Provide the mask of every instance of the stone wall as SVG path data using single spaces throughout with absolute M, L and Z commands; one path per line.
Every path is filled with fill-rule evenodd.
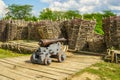
M 28 22 L 21 20 L 16 20 L 0 21 L 0 41 L 4 41 L 19 40 L 33 40 L 48 39 L 52 39 L 64 37 L 68 40 L 67 44 L 69 45 L 69 49 L 80 51 L 80 50 L 87 51 L 102 51 L 102 50 L 104 47 L 104 41 L 103 36 L 96 34 L 95 34 L 94 30 L 96 25 L 96 21 L 95 20 L 89 21 L 91 20 L 74 19 L 70 20 L 62 21 L 54 21 L 46 20 L 35 22 Z
M 94 30 L 96 25 L 96 21 L 95 20 L 93 21 L 88 20 L 76 19 L 72 19 L 74 20 L 65 21 L 62 23 L 63 27 L 62 29 L 63 33 L 64 33 L 66 34 L 62 34 L 68 39 L 69 43 L 68 41 L 69 47 L 69 49 L 80 51 L 82 50 L 83 51 L 103 51 L 100 49 L 103 45 L 104 46 L 103 36 L 101 36 L 97 34 L 95 34 Z M 96 43 L 100 45 L 98 45 L 96 47 Z
M 1 21 L 2 26 L 1 24 L 0 27 L 2 30 L 0 31 L 3 35 L 0 36 L 2 40 L 0 41 L 6 41 L 15 40 L 26 39 L 27 35 L 27 30 L 28 32 L 27 27 L 28 22 L 20 20 L 9 20 L 5 21 Z
M 61 33 L 59 25 L 60 23 L 59 22 L 55 22 L 47 20 L 42 21 L 33 23 L 29 23 L 28 27 L 29 25 L 28 29 L 30 30 L 28 30 L 29 32 L 28 36 L 29 34 L 29 39 L 38 39 L 36 40 L 45 39 L 53 39 L 57 38 L 55 39 L 59 38 Z
M 6 32 L 7 34 L 6 29 L 6 25 L 5 21 L 0 21 L 0 41 L 5 41 L 6 39 Z
M 102 52 L 106 50 L 106 45 L 104 39 L 104 35 L 102 35 L 94 33 L 94 36 L 90 38 L 92 39 L 88 40 L 88 42 L 87 42 L 89 47 L 88 50 L 89 51 L 98 52 Z
M 5 21 L 0 21 L 0 41 L 4 41 L 19 40 L 24 40 L 24 39 L 28 40 L 26 39 L 30 40 L 34 40 L 47 39 L 52 39 L 59 38 L 61 34 L 61 32 L 59 26 L 60 23 L 58 22 L 48 21 L 50 20 L 35 22 L 29 22 L 21 20 L 9 20 Z
M 107 48 L 109 48 L 113 47 L 117 49 L 120 49 L 120 16 L 113 16 L 115 17 L 111 17 L 103 19 L 103 28 L 105 35 L 104 34 L 105 40 L 105 41 Z

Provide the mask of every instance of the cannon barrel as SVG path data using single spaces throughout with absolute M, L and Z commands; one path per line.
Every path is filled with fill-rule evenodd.
M 66 39 L 64 38 L 61 38 L 57 39 L 41 39 L 38 44 L 43 47 L 44 47 L 48 46 L 53 43 L 66 41 Z

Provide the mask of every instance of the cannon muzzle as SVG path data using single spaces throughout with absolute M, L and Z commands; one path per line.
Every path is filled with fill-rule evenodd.
M 49 45 L 57 42 L 61 42 L 68 41 L 64 38 L 61 38 L 57 39 L 41 39 L 38 44 L 43 47 L 49 46 Z

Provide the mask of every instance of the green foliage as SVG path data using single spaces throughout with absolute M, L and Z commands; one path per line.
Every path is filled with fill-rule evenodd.
M 47 20 L 45 19 L 49 20 L 53 20 L 64 19 L 66 18 L 67 19 L 77 18 L 80 18 L 81 16 L 79 13 L 79 11 L 74 11 L 70 10 L 65 12 L 59 11 L 53 11 L 48 8 L 44 9 L 44 10 L 40 12 L 39 18 L 43 20 Z
M 48 8 L 45 9 L 41 12 L 39 17 L 41 18 L 39 19 L 46 19 L 53 20 L 57 20 L 58 18 L 62 19 L 66 19 L 64 18 L 68 19 L 77 18 L 81 18 L 81 13 L 80 15 L 79 11 L 75 11 L 71 10 L 65 12 L 59 11 L 53 11 Z M 83 14 L 84 19 L 91 20 L 95 19 L 96 21 L 96 23 L 95 32 L 102 35 L 104 34 L 102 27 L 102 18 L 105 17 L 115 16 L 115 14 L 109 10 L 105 10 L 107 11 L 103 11 L 103 13 L 95 13 L 87 14 Z
M 21 54 L 13 52 L 9 50 L 0 49 L 0 58 L 13 57 L 24 56 L 29 54 Z
M 27 17 L 23 20 L 28 21 L 38 21 L 38 18 L 35 16 L 30 16 L 32 17 Z
M 90 20 L 94 18 L 93 17 L 91 14 L 83 14 L 83 18 L 86 19 Z
M 81 18 L 81 14 L 80 15 L 79 11 L 75 10 L 77 11 L 69 10 L 65 12 L 61 11 L 52 11 L 51 9 L 47 8 L 41 11 L 39 17 L 40 18 L 34 17 L 36 16 L 31 16 L 32 7 L 34 6 L 28 5 L 19 5 L 13 4 L 9 6 L 8 7 L 9 11 L 6 15 L 5 19 L 10 19 L 8 18 L 17 19 L 23 19 L 27 21 L 36 21 L 40 19 L 41 20 L 53 20 L 53 21 L 61 19 L 68 19 L 77 18 Z M 96 20 L 96 24 L 95 31 L 96 33 L 101 34 L 103 35 L 104 33 L 102 29 L 102 18 L 105 17 L 115 16 L 117 14 L 115 14 L 109 10 L 105 10 L 105 11 L 102 12 L 104 13 L 99 13 L 83 14 L 82 17 L 83 15 L 84 19 L 91 20 L 95 19 Z
M 64 15 L 63 17 L 64 13 L 65 12 L 59 11 L 53 11 L 53 20 L 54 20 L 64 19 Z
M 75 11 L 69 10 L 70 11 L 66 11 L 63 16 L 68 19 L 77 18 L 81 18 L 81 14 L 80 16 L 79 11 Z
M 31 16 L 32 6 L 30 5 L 21 5 L 13 4 L 9 6 L 8 5 L 8 9 L 9 11 L 6 15 L 5 19 L 10 19 L 8 18 L 15 19 L 23 19 L 27 18 Z
M 53 14 L 52 10 L 51 10 L 48 8 L 44 9 L 44 10 L 40 12 L 39 18 L 43 20 L 47 20 L 46 19 L 48 20 L 53 19 Z
M 86 19 L 90 20 L 95 19 L 96 21 L 96 23 L 95 32 L 100 34 L 104 34 L 103 30 L 102 29 L 102 16 L 103 18 L 102 14 L 98 13 L 93 13 L 91 14 L 86 14 L 82 15 L 84 16 L 84 19 Z
M 117 14 L 115 14 L 109 10 L 105 10 L 104 12 L 103 10 L 103 17 L 107 17 L 114 16 Z
M 81 74 L 85 72 L 91 73 L 97 75 L 102 79 L 100 80 L 120 80 L 120 76 L 119 78 L 120 72 L 120 65 L 118 64 L 110 63 L 103 62 L 95 64 L 94 65 L 81 71 L 75 74 L 78 76 Z M 96 68 L 93 68 L 94 67 Z
M 92 19 L 96 19 L 96 23 L 95 32 L 100 34 L 104 34 L 102 27 L 102 18 L 105 17 L 115 16 L 116 15 L 112 12 L 108 10 L 109 11 L 103 11 L 103 14 L 99 13 L 95 13 L 87 14 L 83 14 L 85 20 L 86 19 L 91 20 Z

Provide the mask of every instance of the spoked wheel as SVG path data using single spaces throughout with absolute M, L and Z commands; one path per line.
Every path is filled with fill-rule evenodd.
M 44 61 L 45 66 L 46 65 L 50 65 L 51 63 L 51 59 L 47 57 L 46 57 Z
M 66 59 L 66 55 L 63 53 L 64 54 L 59 53 L 58 56 L 58 62 L 62 62 Z
M 35 64 L 36 63 L 38 62 L 35 60 L 35 54 L 32 54 L 30 58 L 30 61 Z

